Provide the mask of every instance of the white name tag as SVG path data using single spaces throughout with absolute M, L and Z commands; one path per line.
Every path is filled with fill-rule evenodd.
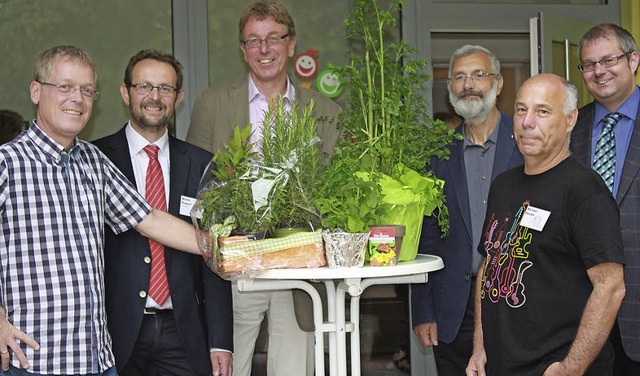
M 195 204 L 196 203 L 196 199 L 194 198 L 182 195 L 181 197 L 180 208 L 180 214 L 184 216 L 190 216 L 191 210 Z M 195 213 L 197 218 L 201 218 L 202 213 L 203 212 L 199 211 Z
M 542 231 L 551 213 L 551 212 L 531 206 L 528 206 L 521 220 L 520 225 L 538 231 Z

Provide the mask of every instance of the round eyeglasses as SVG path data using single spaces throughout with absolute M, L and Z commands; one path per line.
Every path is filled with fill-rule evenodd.
M 132 84 L 131 87 L 135 88 L 136 92 L 141 95 L 148 95 L 154 90 L 152 89 L 157 89 L 159 94 L 162 96 L 169 97 L 173 96 L 177 90 L 176 88 L 168 85 L 161 85 L 155 86 L 144 82 L 142 83 Z

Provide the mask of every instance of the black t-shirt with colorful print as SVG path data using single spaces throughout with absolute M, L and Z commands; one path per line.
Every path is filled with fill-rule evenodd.
M 551 363 L 563 359 L 575 337 L 581 316 L 593 288 L 586 270 L 603 262 L 624 262 L 618 207 L 609 191 L 596 173 L 569 157 L 553 168 L 539 175 L 525 175 L 522 166 L 508 171 L 497 177 L 491 186 L 482 239 L 477 251 L 486 256 L 484 274 L 479 276 L 482 280 L 482 320 L 488 375 L 541 375 Z

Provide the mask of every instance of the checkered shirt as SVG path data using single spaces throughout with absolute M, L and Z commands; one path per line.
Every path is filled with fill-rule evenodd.
M 104 371 L 115 364 L 111 349 L 111 339 L 107 330 L 104 302 L 103 259 L 104 225 L 109 225 L 117 234 L 135 226 L 147 216 L 151 209 L 125 177 L 95 146 L 77 139 L 74 147 L 68 152 L 50 138 L 33 122 L 29 129 L 11 143 L 0 146 L 0 300 L 10 322 L 18 328 L 34 338 L 42 347 L 38 352 L 21 344 L 31 366 L 28 371 L 45 374 L 90 374 Z M 15 355 L 12 360 L 14 366 L 20 367 Z

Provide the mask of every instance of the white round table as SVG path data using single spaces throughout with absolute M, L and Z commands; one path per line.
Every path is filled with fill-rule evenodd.
M 315 359 L 316 375 L 325 375 L 324 366 L 324 332 L 329 333 L 329 352 L 330 376 L 347 376 L 346 332 L 350 334 L 351 344 L 351 375 L 360 375 L 360 342 L 359 319 L 359 297 L 365 289 L 373 285 L 419 283 L 427 283 L 428 273 L 444 267 L 442 259 L 432 255 L 418 255 L 414 261 L 399 262 L 396 266 L 379 267 L 367 266 L 355 268 L 337 268 L 273 269 L 259 272 L 249 278 L 236 281 L 239 291 L 260 291 L 300 289 L 308 293 L 313 301 L 313 311 L 315 330 Z M 319 281 L 325 283 L 327 292 L 326 303 L 328 310 L 327 322 L 323 320 L 322 309 L 322 297 L 308 281 Z M 346 294 L 350 295 L 350 321 L 346 323 Z

